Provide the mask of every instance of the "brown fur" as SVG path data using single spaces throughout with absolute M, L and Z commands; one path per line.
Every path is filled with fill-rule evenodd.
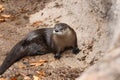
M 68 25 L 63 23 L 58 25 L 57 24 L 58 28 L 60 25 L 62 29 L 63 27 L 64 31 L 62 35 L 59 35 L 56 33 L 53 34 L 53 38 L 52 39 L 54 40 L 52 40 L 54 44 L 54 49 L 56 49 L 56 53 L 55 58 L 59 58 L 58 59 L 61 57 L 61 53 L 63 53 L 66 49 L 67 47 L 67 49 L 72 48 L 73 49 L 73 53 L 75 53 L 75 54 L 79 52 L 80 51 L 77 44 L 77 37 L 75 31 Z M 65 26 L 65 30 L 64 28 Z
M 55 34 L 53 36 L 53 42 L 54 42 L 56 47 L 57 47 L 58 50 L 63 50 L 67 47 L 74 47 L 75 46 L 76 36 L 76 34 L 72 31 L 74 30 L 69 29 L 69 30 L 68 34 L 62 35 L 64 36 L 59 36 Z

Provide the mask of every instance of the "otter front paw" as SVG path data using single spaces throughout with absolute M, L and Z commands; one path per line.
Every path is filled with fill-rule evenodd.
M 72 53 L 74 54 L 78 54 L 81 50 L 78 48 L 73 48 Z
M 54 57 L 56 59 L 60 59 L 61 57 L 62 56 L 58 53 L 56 53 Z

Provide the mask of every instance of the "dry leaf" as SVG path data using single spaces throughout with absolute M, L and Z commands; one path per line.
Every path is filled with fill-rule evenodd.
M 1 14 L 0 17 L 0 22 L 4 22 L 8 19 L 11 18 L 11 15 Z
M 4 22 L 5 20 L 6 19 L 1 19 L 0 17 L 0 22 Z
M 12 17 L 11 16 L 11 15 L 2 14 L 1 17 L 8 18 Z
M 0 5 L 0 9 L 3 8 L 3 5 Z
M 40 63 L 34 62 L 29 65 L 33 66 L 40 66 L 44 63 Z
M 40 60 L 37 62 L 44 62 L 44 63 L 49 61 L 45 60 Z
M 34 22 L 31 26 L 36 27 L 43 23 L 42 21 L 38 21 Z
M 18 80 L 14 77 L 13 77 L 9 80 Z
M 30 65 L 34 66 L 38 67 L 36 66 L 41 66 L 42 65 L 46 62 L 48 61 L 46 60 L 40 60 L 37 62 L 31 62 Z
M 41 70 L 42 71 L 37 71 L 37 73 L 39 76 L 40 77 L 45 76 L 45 72 Z
M 6 20 L 7 19 L 11 17 L 11 15 L 1 14 L 0 15 L 0 22 L 5 22 Z M 2 6 L 4 5 L 0 5 L 0 13 L 4 10 L 6 9 Z
M 4 78 L 0 78 L 0 80 L 7 80 Z
M 42 80 L 37 76 L 33 76 L 33 80 Z
M 31 78 L 27 76 L 26 77 L 25 75 L 24 80 L 30 80 Z
M 5 8 L 4 9 L 3 5 L 0 5 L 0 12 L 2 12 Z

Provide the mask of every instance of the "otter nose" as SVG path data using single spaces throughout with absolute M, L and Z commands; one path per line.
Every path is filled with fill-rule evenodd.
M 58 32 L 58 30 L 55 30 L 55 32 Z

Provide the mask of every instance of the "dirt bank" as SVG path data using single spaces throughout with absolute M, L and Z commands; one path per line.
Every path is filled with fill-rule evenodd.
M 5 57 L 7 52 L 9 52 L 12 47 L 21 39 L 22 39 L 24 35 L 30 31 L 38 28 L 47 27 L 53 27 L 55 23 L 62 22 L 69 24 L 72 28 L 73 27 L 77 33 L 79 49 L 80 47 L 81 51 L 78 55 L 75 55 L 70 52 L 72 51 L 67 51 L 63 54 L 61 59 L 59 60 L 55 60 L 52 53 L 46 55 L 33 57 L 29 57 L 22 60 L 10 67 L 10 69 L 5 72 L 6 73 L 1 76 L 4 77 L 9 78 L 14 76 L 19 79 L 17 80 L 22 80 L 26 77 L 34 78 L 34 75 L 36 75 L 36 71 L 40 71 L 42 70 L 45 74 L 45 76 L 41 79 L 46 80 L 73 80 L 79 76 L 84 70 L 95 63 L 103 56 L 105 51 L 108 49 L 110 36 L 109 35 L 109 28 L 107 22 L 108 22 L 106 16 L 107 16 L 107 12 L 109 9 L 109 7 L 104 8 L 101 6 L 108 4 L 110 4 L 110 2 L 106 2 L 106 4 L 103 4 L 101 0 L 97 2 L 96 0 L 92 0 L 88 1 L 83 0 L 77 1 L 79 0 L 54 0 L 56 1 L 48 0 L 25 0 L 21 1 L 11 0 L 13 1 L 7 0 L 9 1 L 1 2 L 1 4 L 5 6 L 5 11 L 1 13 L 4 14 L 8 14 L 13 15 L 13 17 L 5 21 L 0 23 L 0 53 L 0 62 L 1 64 Z M 35 67 L 27 65 L 32 61 L 39 61 L 40 59 L 47 60 L 48 62 L 41 66 Z

